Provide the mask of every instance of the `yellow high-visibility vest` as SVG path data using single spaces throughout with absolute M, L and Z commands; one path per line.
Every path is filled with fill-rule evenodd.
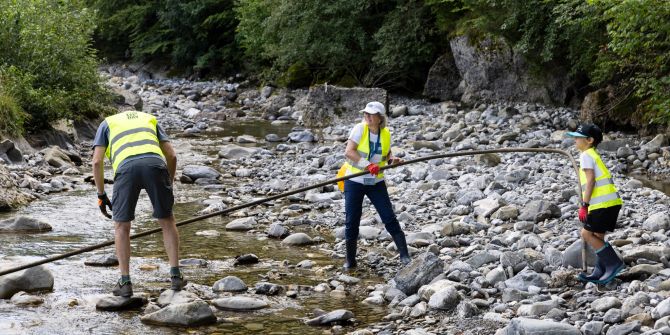
M 592 192 L 588 210 L 591 211 L 597 209 L 610 207 L 624 204 L 618 193 L 609 171 L 603 162 L 600 156 L 594 148 L 591 148 L 583 152 L 593 158 L 596 164 L 594 173 L 596 178 L 594 188 Z M 579 177 L 582 188 L 582 197 L 585 197 L 586 183 L 586 175 L 582 169 L 580 169 Z
M 373 155 L 369 155 L 369 134 L 370 132 L 367 123 L 363 123 L 363 130 L 361 139 L 357 146 L 357 150 L 360 156 L 367 159 L 371 162 L 375 160 L 379 159 L 378 165 L 381 167 L 387 165 L 388 158 L 388 154 L 390 150 L 391 136 L 390 131 L 386 128 L 381 129 L 379 134 L 380 138 L 380 143 L 382 151 L 381 156 L 375 153 Z M 344 166 L 346 166 L 346 176 L 364 171 L 355 166 L 356 162 L 347 161 Z M 383 173 L 378 173 L 377 179 L 383 178 Z
M 164 158 L 164 156 L 160 148 L 157 133 L 157 121 L 155 117 L 146 113 L 135 111 L 129 111 L 110 116 L 105 119 L 109 127 L 109 142 L 105 154 L 112 164 L 115 174 L 117 169 L 126 158 L 140 154 L 153 153 L 157 154 Z

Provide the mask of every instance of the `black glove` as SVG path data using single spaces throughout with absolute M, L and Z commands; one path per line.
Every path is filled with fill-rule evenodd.
M 112 205 L 106 193 L 102 193 L 104 194 L 98 194 L 98 206 L 103 215 L 104 215 L 111 220 L 112 216 L 107 212 L 106 207 L 109 207 L 109 210 L 112 211 Z

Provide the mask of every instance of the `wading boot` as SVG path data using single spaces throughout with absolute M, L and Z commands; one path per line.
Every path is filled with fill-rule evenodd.
M 345 262 L 343 266 L 344 271 L 348 271 L 353 268 L 357 267 L 356 257 L 357 245 L 357 241 L 358 240 L 355 239 L 351 240 L 345 240 L 346 254 L 346 258 Z
M 604 266 L 603 262 L 601 258 L 597 256 L 597 261 L 594 267 L 593 272 L 589 275 L 583 272 L 578 274 L 578 280 L 585 282 L 595 282 L 599 281 L 601 277 L 604 273 Z
M 118 280 L 112 292 L 114 296 L 129 297 L 133 295 L 132 283 L 130 281 L 126 281 L 122 283 L 121 280 Z
M 175 291 L 180 291 L 188 282 L 187 280 L 182 277 L 184 276 L 180 274 L 179 276 L 175 275 L 171 276 L 171 286 L 170 288 Z
M 400 232 L 392 236 L 393 239 L 397 249 L 399 253 L 400 262 L 404 265 L 410 263 L 411 259 L 409 255 L 408 249 L 405 236 L 403 232 Z
M 600 259 L 601 257 L 603 262 L 604 268 L 604 273 L 596 283 L 602 284 L 606 284 L 610 282 L 623 270 L 625 266 L 624 262 L 620 259 L 611 245 L 608 242 L 597 254 Z

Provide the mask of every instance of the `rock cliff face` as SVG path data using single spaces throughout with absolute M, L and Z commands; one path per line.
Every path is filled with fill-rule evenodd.
M 303 113 L 303 121 L 306 126 L 313 127 L 327 126 L 333 124 L 336 119 L 352 120 L 363 117 L 357 113 L 365 107 L 368 102 L 374 101 L 378 101 L 388 107 L 388 96 L 386 90 L 379 88 L 347 88 L 330 85 L 318 85 L 310 88 L 308 94 L 296 102 L 295 109 Z
M 488 37 L 480 41 L 474 42 L 466 36 L 460 36 L 450 40 L 450 52 L 439 58 L 430 70 L 425 87 L 424 95 L 432 99 L 441 100 L 460 100 L 467 103 L 473 103 L 483 101 L 515 101 L 536 102 L 553 105 L 561 105 L 566 103 L 569 98 L 568 92 L 569 84 L 566 71 L 558 69 L 548 69 L 536 70 L 531 68 L 522 55 L 518 53 L 502 38 Z

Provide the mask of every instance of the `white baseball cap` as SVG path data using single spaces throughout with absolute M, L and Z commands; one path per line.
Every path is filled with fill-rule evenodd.
M 385 115 L 385 108 L 383 104 L 379 102 L 375 101 L 371 102 L 369 102 L 364 109 L 359 111 L 360 113 L 377 114 Z

